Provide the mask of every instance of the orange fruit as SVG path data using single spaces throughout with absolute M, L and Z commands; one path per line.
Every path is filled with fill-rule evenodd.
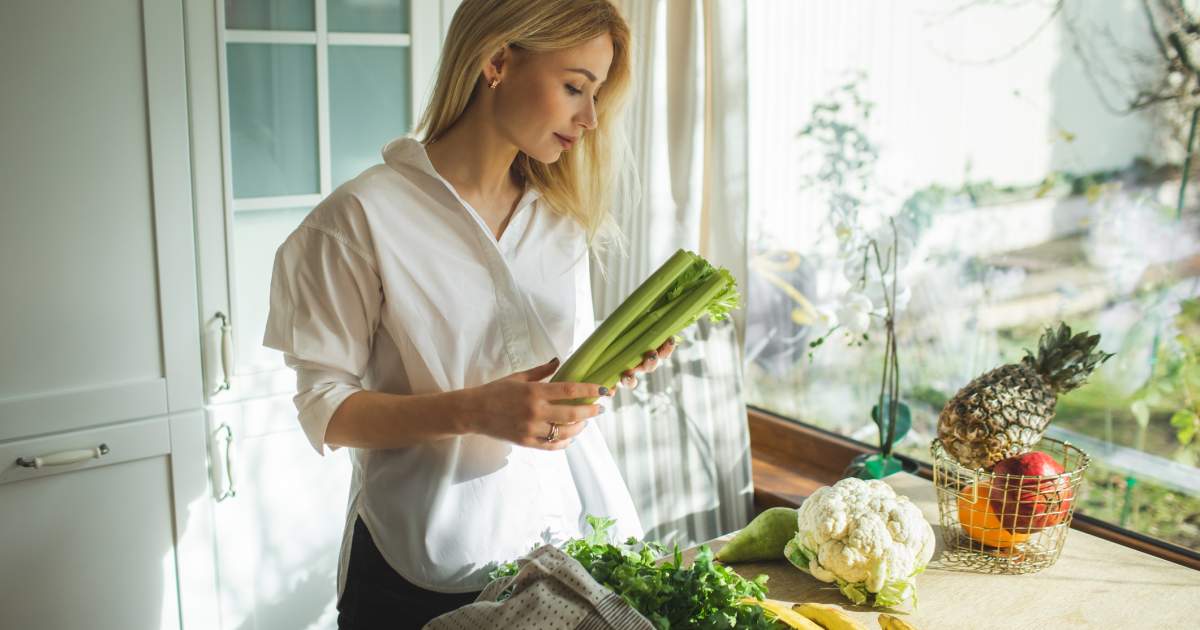
M 1000 520 L 992 510 L 989 499 L 990 489 L 989 484 L 979 483 L 965 491 L 957 500 L 959 521 L 965 533 L 971 538 L 990 547 L 1009 548 L 1028 539 L 1031 534 L 1025 533 L 1012 533 L 1003 528 Z

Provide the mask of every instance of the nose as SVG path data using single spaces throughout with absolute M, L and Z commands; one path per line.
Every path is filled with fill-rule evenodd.
M 576 123 L 588 130 L 594 130 L 598 122 L 595 107 L 595 103 L 588 97 L 583 110 L 578 113 L 575 118 Z

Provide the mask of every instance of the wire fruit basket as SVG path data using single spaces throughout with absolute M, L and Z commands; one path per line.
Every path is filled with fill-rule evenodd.
M 1085 471 L 1090 462 L 1089 456 L 1074 445 L 1050 438 L 1043 438 L 1034 449 L 1046 453 L 1063 467 L 1064 473 L 1050 476 L 991 474 L 981 469 L 973 470 L 960 465 L 937 439 L 932 442 L 933 473 L 942 530 L 947 547 L 943 561 L 966 569 L 1003 574 L 1032 573 L 1051 566 L 1060 556 L 1069 529 L 1075 506 L 1081 495 Z

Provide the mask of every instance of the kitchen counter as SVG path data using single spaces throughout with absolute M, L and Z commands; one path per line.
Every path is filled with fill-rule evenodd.
M 922 630 L 1028 629 L 1047 630 L 1063 628 L 1200 628 L 1200 571 L 1196 571 L 1075 530 L 1069 530 L 1061 556 L 1053 566 L 1033 574 L 1013 575 L 986 574 L 959 568 L 947 553 L 940 526 L 934 488 L 930 481 L 903 472 L 885 480 L 900 494 L 908 496 L 921 510 L 934 529 L 937 546 L 933 559 L 924 573 L 917 578 L 919 609 L 911 613 L 855 606 L 832 585 L 823 583 L 792 567 L 786 560 L 729 565 L 745 577 L 768 574 L 769 598 L 793 602 L 820 602 L 840 605 L 868 628 L 878 628 L 877 617 L 881 611 L 899 616 Z M 715 552 L 731 537 L 730 533 L 707 543 Z M 684 561 L 690 561 L 697 549 L 686 551 Z

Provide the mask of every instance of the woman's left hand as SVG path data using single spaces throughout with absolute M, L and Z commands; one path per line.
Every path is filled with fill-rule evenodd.
M 619 384 L 629 389 L 635 388 L 638 384 L 637 374 L 652 372 L 672 354 L 676 346 L 675 339 L 673 335 L 655 351 L 647 352 L 641 364 L 630 370 L 624 372 Z M 615 390 L 608 395 L 615 396 Z

